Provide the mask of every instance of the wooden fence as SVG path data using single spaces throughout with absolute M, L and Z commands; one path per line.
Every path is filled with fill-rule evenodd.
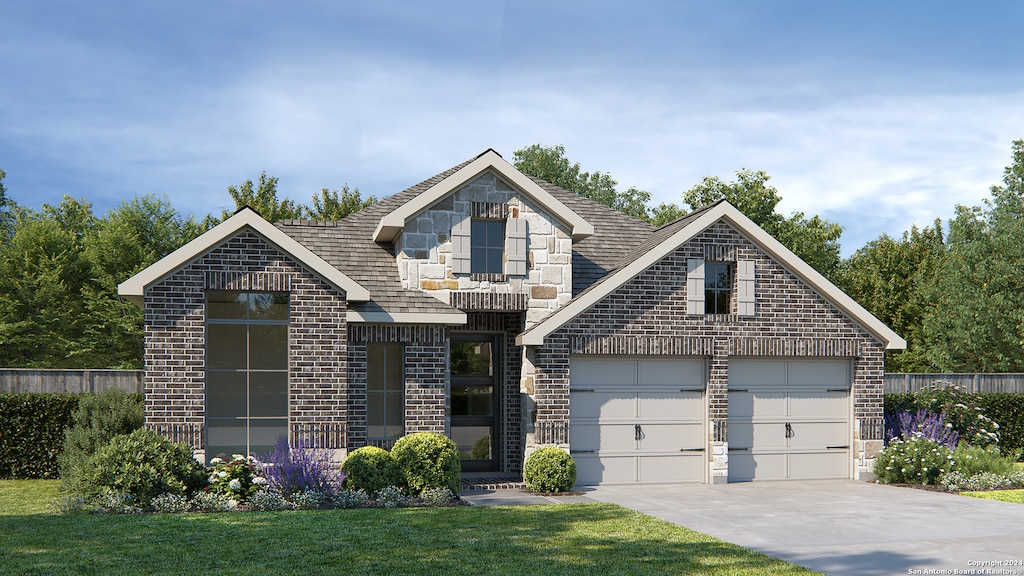
M 91 370 L 25 369 L 0 369 L 0 393 L 98 393 L 110 388 L 118 389 L 128 393 L 144 393 L 144 371 L 99 369 Z
M 1024 373 L 975 374 L 909 373 L 886 373 L 884 379 L 884 393 L 909 393 L 928 387 L 938 382 L 948 383 L 961 387 L 964 391 L 973 393 L 984 392 L 995 392 L 1024 393 Z

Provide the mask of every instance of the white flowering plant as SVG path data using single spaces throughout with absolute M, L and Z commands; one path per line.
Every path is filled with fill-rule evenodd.
M 204 491 L 225 495 L 239 502 L 246 502 L 255 494 L 266 489 L 267 485 L 267 478 L 261 474 L 261 468 L 255 458 L 235 453 L 230 460 L 215 457 L 211 461 L 212 467 L 208 478 L 209 486 Z
M 955 463 L 952 450 L 934 440 L 918 435 L 907 438 L 893 438 L 875 461 L 874 470 L 878 481 L 884 483 L 897 483 L 935 485 L 943 475 L 953 470 Z

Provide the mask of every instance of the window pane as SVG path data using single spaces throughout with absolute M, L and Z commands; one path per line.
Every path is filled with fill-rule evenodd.
M 288 296 L 286 293 L 250 293 L 248 296 L 249 319 L 260 320 L 277 320 L 286 321 L 289 319 Z
M 487 426 L 474 426 L 472 427 L 453 427 L 451 432 L 453 441 L 457 444 L 460 460 L 487 460 L 492 458 L 491 427 Z
M 287 439 L 288 433 L 286 417 L 279 419 L 255 420 L 249 420 L 250 449 L 251 453 L 260 456 L 273 451 L 279 439 L 283 438 Z
M 471 220 L 471 246 L 485 246 L 487 234 L 486 221 L 480 220 Z
M 288 414 L 288 374 L 283 372 L 272 373 L 252 372 L 250 376 L 250 396 L 249 403 L 251 417 L 281 416 L 285 418 Z
M 367 394 L 367 434 L 368 438 L 386 438 L 385 421 L 385 393 L 381 392 L 371 392 Z
M 206 413 L 208 418 L 223 417 L 245 417 L 247 408 L 246 387 L 246 372 L 208 372 L 206 376 Z
M 451 344 L 451 375 L 458 376 L 483 375 L 487 376 L 492 375 L 491 356 L 491 344 L 487 342 L 453 342 Z
M 246 369 L 246 326 L 237 324 L 208 324 L 206 336 L 207 340 L 207 369 Z
M 502 270 L 503 259 L 504 253 L 503 248 L 488 248 L 486 269 L 487 267 L 487 273 L 501 274 Z
M 386 394 L 385 401 L 386 401 L 385 420 L 389 437 L 394 435 L 395 431 L 401 432 L 404 424 L 404 408 L 402 394 L 392 392 Z
M 230 459 L 232 455 L 237 453 L 246 454 L 247 435 L 246 420 L 231 420 L 211 419 L 207 418 L 207 426 L 206 458 L 208 463 L 213 457 L 218 457 Z
M 367 344 L 367 387 L 368 391 L 377 391 L 384 390 L 386 386 L 385 380 L 386 376 L 386 354 L 385 347 L 380 344 Z
M 207 317 L 219 319 L 246 319 L 246 310 L 245 295 L 239 292 L 221 291 L 207 291 Z
M 402 345 L 397 344 L 386 345 L 386 364 L 385 389 L 391 391 L 404 392 L 404 367 L 403 350 Z
M 269 370 L 286 370 L 288 366 L 288 325 L 249 325 L 250 369 Z
M 492 394 L 494 390 L 492 386 L 480 385 L 482 386 L 453 386 L 451 390 L 451 397 L 452 413 L 461 416 L 490 416 L 493 412 Z
M 504 221 L 486 221 L 487 237 L 486 242 L 489 247 L 502 247 L 504 243 Z

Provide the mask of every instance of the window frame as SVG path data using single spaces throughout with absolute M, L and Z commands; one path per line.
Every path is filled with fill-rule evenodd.
M 504 274 L 504 267 L 506 244 L 506 219 L 478 218 L 472 218 L 470 222 L 470 274 Z M 491 245 L 492 228 L 500 228 L 500 235 L 495 240 L 496 244 Z M 484 257 L 482 261 L 478 256 L 479 250 L 483 251 Z M 478 228 L 485 228 L 481 236 L 477 234 Z
M 405 413 L 406 404 L 405 389 L 405 346 L 401 343 L 367 343 L 366 399 L 366 438 L 369 443 L 390 442 L 404 435 L 406 430 Z M 371 427 L 379 425 L 371 423 L 371 413 L 376 412 L 371 405 L 378 394 L 382 401 L 381 411 L 384 420 L 379 426 L 383 428 L 384 435 L 371 435 Z M 398 424 L 389 423 L 389 408 L 389 396 L 392 400 L 395 395 L 398 395 L 400 408 L 397 417 Z M 374 374 L 377 364 L 373 358 L 374 354 L 383 354 L 383 363 L 384 373 L 382 377 Z M 397 386 L 389 386 L 388 379 L 395 376 Z M 397 376 L 392 372 L 397 363 L 398 370 Z M 397 428 L 395 432 L 388 432 L 392 427 Z
M 718 314 L 732 314 L 733 293 L 736 275 L 735 262 L 704 262 L 704 289 L 705 315 Z M 719 272 L 723 268 L 726 273 L 726 279 L 724 283 L 720 282 Z M 724 299 L 724 306 L 720 306 L 720 299 Z

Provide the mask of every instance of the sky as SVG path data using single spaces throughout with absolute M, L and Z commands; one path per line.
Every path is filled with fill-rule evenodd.
M 63 194 L 86 199 L 100 215 L 141 194 L 166 195 L 180 212 L 200 216 L 235 208 L 225 189 L 265 173 L 279 178 L 278 194 L 307 204 L 321 188 L 357 187 L 365 195 L 386 197 L 493 147 L 511 162 L 515 150 L 534 144 L 565 145 L 566 156 L 586 170 L 610 173 L 619 183 L 651 192 L 654 203 L 675 201 L 707 175 L 730 181 L 741 168 L 765 171 L 783 199 L 778 211 L 816 214 L 843 226 L 842 251 L 846 256 L 883 233 L 893 236 L 953 215 L 956 204 L 980 205 L 1010 162 L 1012 140 L 1024 138 L 1024 62 L 1019 41 L 1024 2 L 645 1 L 617 2 L 560 0 L 399 2 L 204 0 L 94 2 L 35 0 L 0 3 L 0 167 L 10 199 L 31 209 L 60 202 Z

